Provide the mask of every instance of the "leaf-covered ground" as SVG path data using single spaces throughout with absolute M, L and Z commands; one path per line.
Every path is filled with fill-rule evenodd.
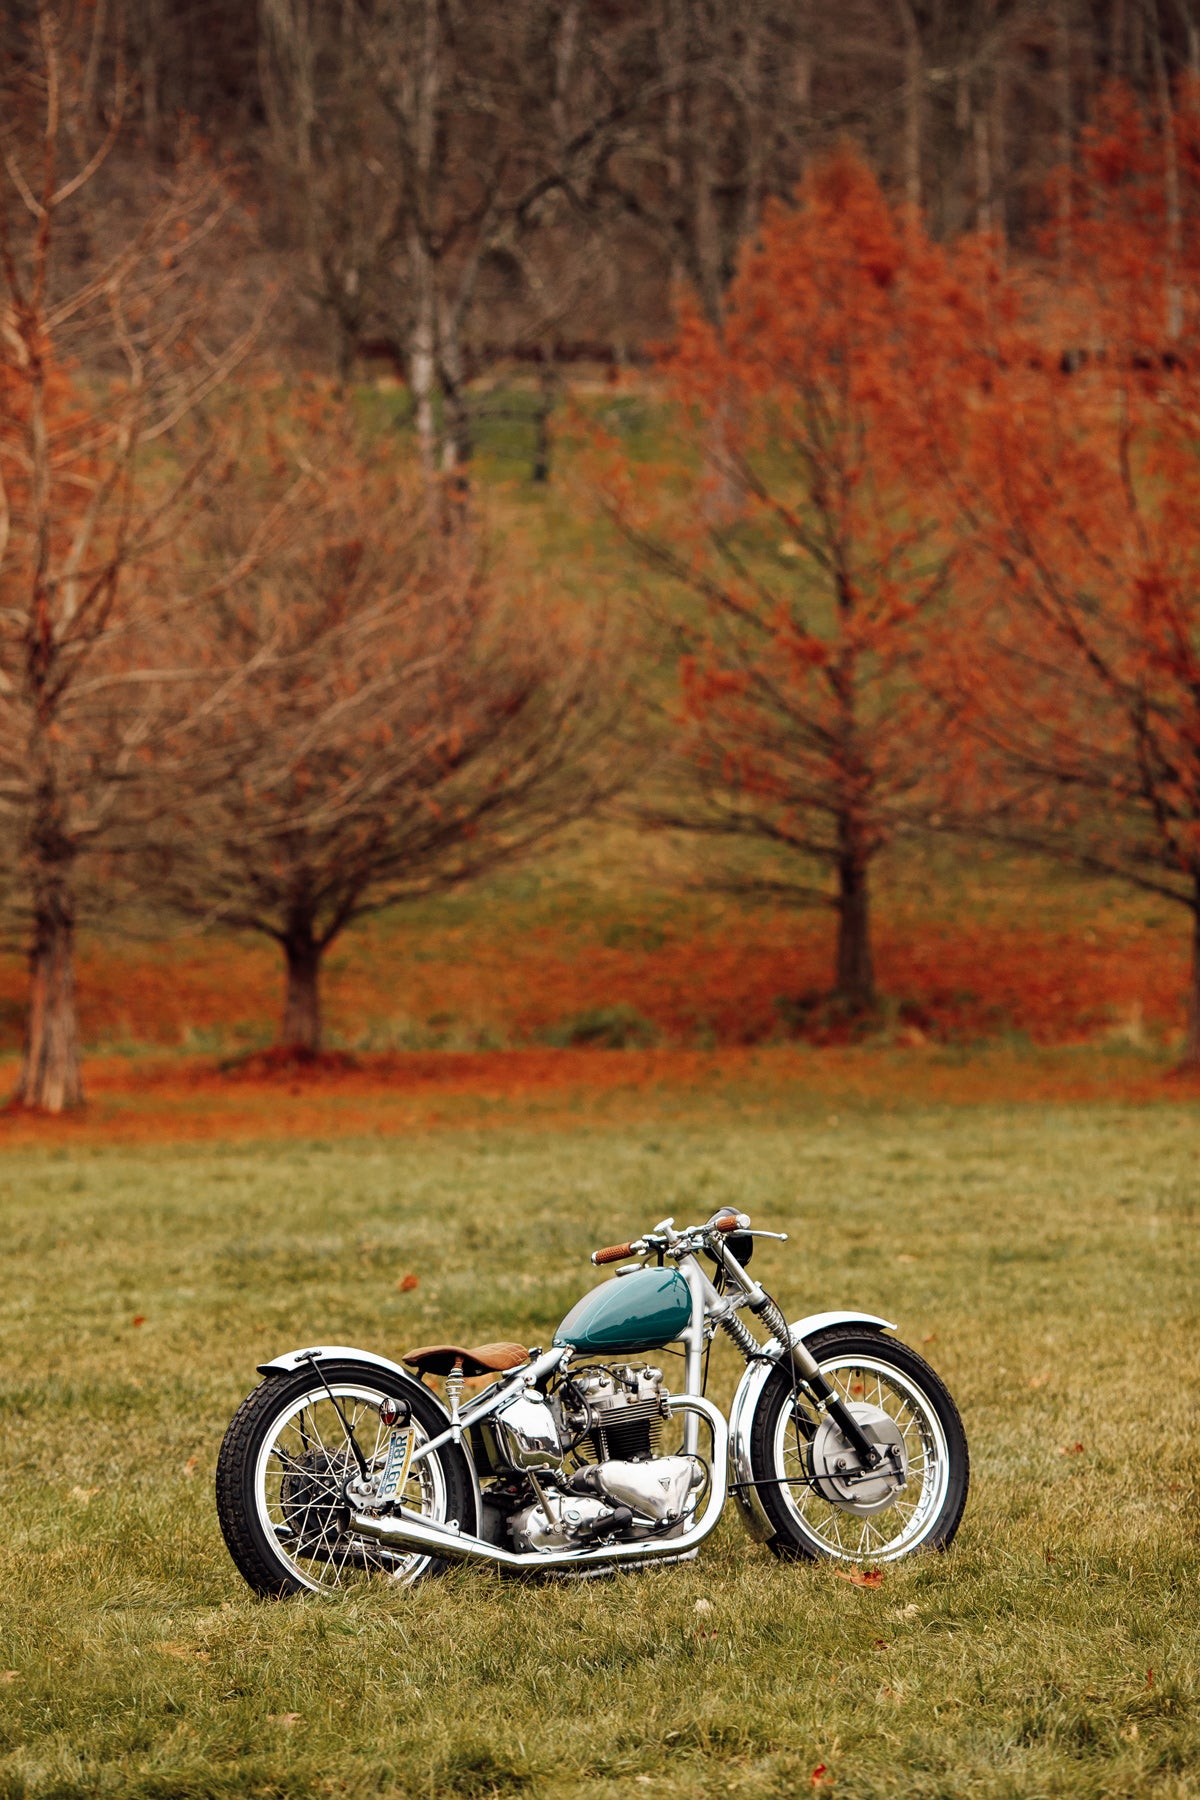
M 353 1050 L 467 1050 L 586 1041 L 590 1020 L 632 1021 L 631 1041 L 701 1049 L 796 1039 L 822 1044 L 847 1041 L 848 1025 L 822 998 L 831 978 L 831 922 L 822 914 L 742 911 L 652 894 L 645 904 L 582 907 L 577 916 L 548 917 L 542 907 L 509 904 L 495 913 L 443 909 L 411 921 L 400 915 L 348 935 L 328 958 L 325 999 L 330 1043 Z M 884 1000 L 868 1035 L 902 1043 L 1027 1039 L 1041 1044 L 1111 1040 L 1142 1045 L 1181 1036 L 1186 992 L 1187 937 L 1182 913 L 1144 920 L 1130 905 L 1084 929 L 1008 918 L 941 920 L 916 911 L 884 918 L 875 935 Z M 144 945 L 88 939 L 78 965 L 83 1029 L 89 1047 L 131 1051 L 147 1045 L 228 1053 L 271 1040 L 282 990 L 280 958 L 272 946 L 218 938 Z M 0 1049 L 20 1045 L 26 974 L 22 957 L 0 958 Z
M 1194 1107 L 829 1108 L 799 1083 L 747 1115 L 736 1092 L 708 1101 L 705 1120 L 601 1117 L 590 1128 L 438 1133 L 381 1139 L 215 1147 L 12 1151 L 0 1170 L 5 1259 L 0 1289 L 0 1796 L 448 1795 L 615 1796 L 1178 1796 L 1200 1794 L 1200 1573 L 1195 1446 L 1199 1175 Z M 792 1313 L 841 1302 L 882 1310 L 940 1367 L 960 1401 L 974 1450 L 974 1494 L 951 1554 L 886 1571 L 879 1588 L 858 1588 L 827 1569 L 782 1568 L 728 1520 L 693 1565 L 587 1584 L 515 1585 L 466 1570 L 407 1595 L 380 1590 L 354 1602 L 257 1603 L 228 1563 L 214 1519 L 210 1482 L 221 1430 L 264 1355 L 309 1340 L 360 1342 L 392 1353 L 437 1331 L 540 1340 L 591 1278 L 586 1250 L 667 1214 L 694 1218 L 728 1200 L 794 1237 L 761 1250 L 761 1268 Z M 722 1356 L 715 1381 L 726 1392 L 736 1369 Z
M 146 1054 L 89 1058 L 86 1067 L 88 1105 L 79 1113 L 52 1117 L 15 1109 L 0 1110 L 0 1148 L 67 1147 L 77 1154 L 96 1146 L 410 1135 L 414 1132 L 529 1129 L 561 1133 L 579 1126 L 700 1122 L 721 1115 L 767 1123 L 793 1115 L 798 1098 L 836 1120 L 838 1108 L 872 1106 L 887 1112 L 917 1104 L 972 1105 L 1097 1101 L 1168 1107 L 1200 1094 L 1200 1074 L 1179 1071 L 1163 1049 L 1116 1044 L 1070 1047 L 894 1045 L 824 1047 L 778 1045 L 705 1051 L 665 1048 L 612 1051 L 576 1048 L 375 1053 L 347 1057 L 337 1051 L 311 1065 L 271 1051 L 226 1064 L 209 1057 Z M 0 1092 L 16 1083 L 17 1061 L 0 1061 Z
M 1103 1044 L 1169 1052 L 1183 1037 L 1189 931 L 1183 908 L 1030 861 L 939 841 L 901 846 L 884 861 L 874 899 L 875 960 L 882 999 L 877 1017 L 852 1026 L 822 999 L 832 979 L 834 913 L 737 904 L 700 891 L 697 884 L 722 866 L 711 849 L 606 826 L 584 830 L 536 865 L 356 926 L 335 943 L 325 962 L 324 1003 L 329 1046 L 350 1052 L 479 1051 L 608 1042 L 698 1050 L 796 1041 L 825 1046 L 863 1038 L 881 1045 Z M 135 936 L 90 930 L 82 936 L 77 980 L 83 1036 L 89 1055 L 172 1051 L 223 1059 L 270 1043 L 282 1008 L 282 959 L 276 946 L 247 936 L 183 934 L 170 920 L 143 919 Z M 0 957 L 0 1053 L 20 1047 L 28 971 L 18 942 Z

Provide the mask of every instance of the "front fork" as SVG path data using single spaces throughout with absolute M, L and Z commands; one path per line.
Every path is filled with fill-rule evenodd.
M 875 1469 L 882 1460 L 883 1452 L 868 1440 L 849 1407 L 826 1377 L 802 1340 L 791 1341 L 788 1324 L 777 1304 L 768 1296 L 764 1296 L 765 1304 L 752 1308 L 789 1354 L 792 1366 L 821 1409 L 832 1419 L 859 1459 L 863 1469 Z
M 881 1450 L 868 1440 L 853 1413 L 824 1374 L 802 1340 L 792 1341 L 789 1327 L 780 1307 L 761 1285 L 751 1279 L 726 1247 L 722 1250 L 727 1269 L 748 1296 L 749 1307 L 781 1345 L 783 1355 L 789 1357 L 792 1367 L 821 1410 L 833 1419 L 865 1469 L 875 1469 L 883 1459 Z M 696 1260 L 690 1256 L 681 1262 L 692 1296 L 691 1322 L 686 1342 L 687 1358 L 687 1392 L 700 1394 L 705 1316 L 715 1317 L 750 1362 L 762 1349 L 728 1302 L 719 1295 Z M 694 1450 L 699 1421 L 689 1418 L 685 1426 L 685 1449 Z

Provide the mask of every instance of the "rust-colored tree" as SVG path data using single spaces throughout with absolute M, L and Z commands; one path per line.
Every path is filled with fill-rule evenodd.
M 73 957 L 80 880 L 88 864 L 113 849 L 134 814 L 145 755 L 187 700 L 170 625 L 174 603 L 149 574 L 208 456 L 184 465 L 171 457 L 170 433 L 226 373 L 240 350 L 227 333 L 222 349 L 204 329 L 214 311 L 191 277 L 230 203 L 214 174 L 189 152 L 141 205 L 125 191 L 111 169 L 125 102 L 119 72 L 102 106 L 95 74 L 111 57 L 103 9 L 41 1 L 0 83 L 0 807 L 17 842 L 29 926 L 30 1002 L 19 1101 L 54 1112 L 82 1101 Z
M 920 811 L 940 753 L 920 679 L 922 656 L 947 591 L 952 551 L 914 471 L 934 454 L 967 333 L 968 299 L 915 221 L 899 221 L 863 163 L 845 153 L 816 168 L 791 207 L 772 206 L 730 289 L 720 329 L 689 307 L 667 369 L 680 432 L 694 453 L 688 464 L 649 470 L 625 464 L 609 493 L 623 526 L 672 582 L 677 599 L 665 620 L 679 668 L 678 736 L 652 816 L 659 824 L 753 845 L 723 886 L 835 909 L 837 933 L 833 995 L 850 1012 L 870 1011 L 877 997 L 870 921 L 872 871 L 899 820 Z M 741 517 L 720 525 L 704 502 L 715 419 L 738 422 L 723 436 L 733 487 L 746 496 Z
M 1080 279 L 1057 318 L 1069 320 L 1079 355 L 1048 352 L 1044 298 L 1028 294 L 1023 312 L 992 347 L 993 380 L 972 411 L 969 456 L 950 472 L 958 501 L 975 534 L 969 594 L 977 611 L 958 663 L 956 696 L 975 739 L 976 774 L 969 825 L 1102 876 L 1116 877 L 1182 906 L 1190 914 L 1193 949 L 1185 1061 L 1200 1067 L 1200 378 L 1200 112 L 1192 92 L 1155 118 L 1122 93 L 1110 95 L 1099 125 L 1087 134 L 1071 200 Z
M 621 688 L 594 622 L 575 634 L 532 595 L 506 601 L 472 545 L 430 532 L 421 495 L 398 469 L 391 444 L 364 439 L 343 404 L 323 389 L 284 402 L 246 455 L 236 489 L 205 505 L 202 532 L 218 570 L 226 569 L 299 477 L 305 489 L 286 536 L 206 613 L 207 664 L 247 672 L 226 710 L 212 709 L 203 732 L 189 735 L 201 779 L 190 791 L 173 776 L 156 847 L 146 866 L 145 887 L 183 916 L 261 933 L 280 946 L 287 974 L 281 1047 L 308 1056 L 321 1049 L 321 960 L 346 928 L 370 913 L 453 888 L 521 857 L 594 807 L 620 777 L 607 731 Z

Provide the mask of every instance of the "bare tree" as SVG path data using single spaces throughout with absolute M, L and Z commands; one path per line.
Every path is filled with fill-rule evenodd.
M 308 0 L 262 0 L 262 66 L 271 158 L 291 234 L 302 243 L 309 292 L 334 324 L 338 372 L 348 376 L 358 344 L 372 331 L 396 344 L 412 392 L 418 445 L 428 487 L 462 483 L 472 447 L 467 384 L 512 338 L 493 306 L 484 332 L 470 332 L 481 290 L 501 269 L 520 297 L 518 330 L 536 341 L 579 303 L 596 267 L 596 246 L 584 197 L 603 146 L 634 104 L 607 56 L 596 56 L 583 0 L 527 0 L 515 7 L 453 0 L 383 0 L 371 9 L 327 8 Z
M 225 376 L 254 326 L 218 351 L 208 335 L 212 309 L 191 278 L 231 208 L 228 193 L 190 150 L 142 206 L 131 206 L 119 184 L 106 184 L 127 98 L 117 58 L 115 83 L 102 110 L 88 89 L 104 49 L 104 10 L 40 1 L 21 49 L 5 69 L 0 194 L 0 737 L 0 810 L 16 835 L 30 918 L 30 1007 L 18 1100 L 53 1112 L 82 1102 L 73 954 L 81 868 L 115 844 L 135 808 L 144 764 L 166 721 L 189 703 L 169 627 L 174 600 L 153 586 L 152 570 L 210 458 L 181 462 L 172 451 L 172 431 Z
M 144 865 L 144 888 L 185 917 L 260 932 L 281 947 L 287 972 L 281 1041 L 308 1054 L 321 1046 L 321 959 L 344 930 L 367 914 L 456 886 L 518 858 L 596 806 L 620 777 L 607 735 L 620 687 L 594 628 L 579 642 L 533 597 L 506 603 L 469 548 L 428 531 L 421 493 L 398 477 L 385 443 L 366 447 L 330 396 L 308 394 L 302 411 L 284 411 L 270 420 L 270 455 L 248 457 L 236 492 L 205 507 L 205 537 L 218 568 L 227 568 L 299 470 L 306 480 L 305 503 L 291 514 L 291 530 L 205 616 L 210 666 L 253 670 L 225 711 L 210 711 L 205 732 L 187 736 L 203 775 L 191 787 L 172 769 L 161 831 Z
M 714 309 L 763 194 L 790 192 L 811 156 L 850 134 L 892 188 L 923 204 L 938 236 L 1004 222 L 1023 246 L 1047 223 L 1046 176 L 1071 162 L 1108 78 L 1124 80 L 1148 101 L 1181 71 L 1200 69 L 1198 0 L 847 0 L 651 0 L 639 8 L 592 0 L 278 0 L 106 1 L 96 12 L 123 15 L 126 52 L 137 77 L 136 120 L 149 164 L 169 160 L 175 116 L 187 111 L 241 157 L 262 159 L 260 187 L 284 256 L 329 324 L 335 365 L 349 373 L 357 341 L 387 338 L 433 397 L 422 417 L 431 468 L 470 444 L 459 406 L 484 353 L 502 348 L 511 324 L 533 343 L 544 318 L 569 341 L 604 333 L 615 346 L 635 346 L 661 333 L 666 287 L 685 277 Z M 37 2 L 12 0 L 0 12 L 0 59 Z M 95 93 L 112 58 L 90 61 Z

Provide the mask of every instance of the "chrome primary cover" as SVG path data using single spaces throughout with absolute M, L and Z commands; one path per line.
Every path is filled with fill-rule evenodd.
M 511 1516 L 510 1527 L 514 1543 L 520 1550 L 545 1551 L 563 1548 L 579 1543 L 587 1529 L 612 1515 L 612 1508 L 604 1500 L 582 1496 L 568 1496 L 556 1495 L 553 1503 L 553 1517 L 544 1504 L 531 1505 Z

